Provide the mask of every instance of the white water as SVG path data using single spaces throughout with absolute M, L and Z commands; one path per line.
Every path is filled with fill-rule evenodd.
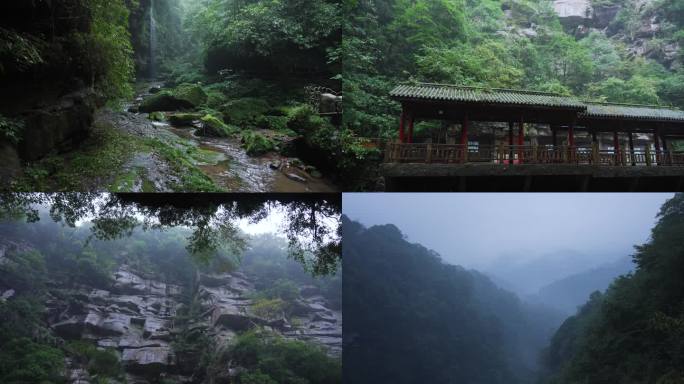
M 157 75 L 156 60 L 157 38 L 157 24 L 155 19 L 154 4 L 154 0 L 150 0 L 150 36 L 149 69 L 149 74 L 151 79 L 155 79 Z

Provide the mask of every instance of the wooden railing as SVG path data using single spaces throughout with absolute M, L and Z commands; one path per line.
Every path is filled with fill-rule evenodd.
M 626 149 L 612 150 L 601 150 L 598 146 L 580 147 L 559 146 L 555 147 L 547 146 L 526 146 L 510 145 L 470 147 L 466 145 L 451 144 L 399 143 L 387 143 L 385 150 L 385 162 L 392 163 L 490 163 L 507 165 L 524 164 L 568 164 L 614 166 L 629 166 L 684 165 L 684 152 L 640 150 L 632 152 Z

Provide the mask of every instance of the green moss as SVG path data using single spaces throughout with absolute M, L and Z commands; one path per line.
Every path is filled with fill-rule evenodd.
M 230 127 L 220 120 L 212 115 L 208 114 L 201 118 L 202 128 L 197 131 L 197 133 L 204 136 L 219 137 L 228 137 L 236 132 L 235 128 Z
M 162 112 L 156 111 L 158 112 L 151 112 L 149 115 L 149 119 L 151 120 L 160 122 L 165 120 L 165 116 L 163 112 Z
M 206 175 L 195 165 L 193 160 L 186 152 L 166 143 L 153 139 L 149 139 L 144 142 L 163 158 L 170 165 L 174 172 L 181 180 L 180 184 L 172 186 L 175 191 L 182 192 L 218 192 L 222 191 L 219 187 L 215 185 L 212 179 Z
M 276 150 L 276 144 L 272 140 L 257 132 L 248 130 L 242 132 L 242 140 L 243 146 L 246 150 L 248 155 L 253 156 L 257 156 Z
M 232 100 L 222 106 L 221 111 L 224 115 L 224 120 L 229 123 L 242 127 L 253 126 L 257 125 L 258 118 L 271 109 L 269 105 L 265 100 L 257 98 L 242 98 L 240 99 Z
M 166 115 L 170 124 L 175 126 L 188 125 L 192 124 L 193 122 L 201 119 L 202 114 L 196 113 L 174 113 Z
M 190 108 L 194 106 L 187 101 L 176 98 L 172 92 L 167 90 L 165 90 L 150 96 L 143 100 L 139 108 L 140 112 L 148 113 L 158 111 L 172 111 Z
M 259 128 L 269 129 L 282 132 L 288 130 L 288 126 L 289 118 L 288 116 L 262 116 L 258 118 L 257 124 Z
M 210 164 L 214 165 L 224 160 L 226 160 L 226 156 L 222 153 L 210 150 L 199 148 L 194 147 L 186 149 L 186 153 L 195 161 L 196 164 Z
M 65 156 L 54 155 L 32 164 L 24 169 L 24 175 L 12 183 L 8 188 L 17 191 L 74 191 L 91 190 L 99 186 L 98 181 L 116 178 L 116 173 L 133 153 L 142 148 L 140 142 L 135 138 L 120 132 L 108 124 L 96 126 L 92 136 L 84 142 L 81 148 Z
M 204 91 L 200 85 L 194 84 L 181 84 L 172 92 L 177 99 L 186 101 L 194 106 L 192 107 L 197 107 L 207 102 L 207 95 Z
M 219 108 L 227 102 L 227 97 L 221 91 L 217 90 L 207 90 L 207 100 L 206 104 L 211 108 Z

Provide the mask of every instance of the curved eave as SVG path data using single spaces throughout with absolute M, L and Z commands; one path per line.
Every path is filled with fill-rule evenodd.
M 551 104 L 529 103 L 508 103 L 493 101 L 458 100 L 444 97 L 444 98 L 435 97 L 433 98 L 421 98 L 393 95 L 390 94 L 390 98 L 395 101 L 404 102 L 444 103 L 459 105 L 482 105 L 484 106 L 491 105 L 503 107 L 511 107 L 520 108 L 518 107 L 541 109 L 550 109 L 576 111 L 582 111 L 586 110 L 586 107 L 582 105 L 561 105 Z
M 578 121 L 603 120 L 619 121 L 622 120 L 633 122 L 633 121 L 637 121 L 653 123 L 669 123 L 684 124 L 684 119 L 660 117 L 635 116 L 623 115 L 591 115 L 581 114 Z

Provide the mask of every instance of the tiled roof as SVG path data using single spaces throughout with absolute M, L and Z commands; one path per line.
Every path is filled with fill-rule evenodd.
M 552 93 L 492 88 L 483 88 L 451 85 L 424 83 L 416 84 L 404 84 L 396 86 L 390 93 L 390 98 L 401 100 L 449 101 L 471 103 L 486 103 L 528 106 L 547 107 L 582 110 L 586 109 L 585 104 L 575 98 Z
M 580 119 L 585 118 L 611 119 L 620 118 L 626 118 L 639 120 L 672 121 L 684 122 L 684 111 L 653 106 L 619 104 L 586 102 L 587 108 L 586 112 L 580 114 Z

